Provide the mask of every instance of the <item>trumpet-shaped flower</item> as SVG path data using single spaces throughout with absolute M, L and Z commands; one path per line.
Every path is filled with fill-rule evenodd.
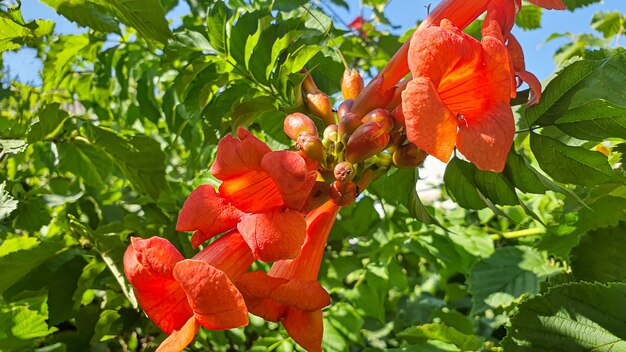
M 210 238 L 226 231 L 237 228 L 252 250 L 256 258 L 263 261 L 273 261 L 296 257 L 304 240 L 306 231 L 306 223 L 299 212 L 303 207 L 313 187 L 317 175 L 315 171 L 308 170 L 306 161 L 299 153 L 288 151 L 272 151 L 262 142 L 245 129 L 239 128 L 237 138 L 227 136 L 219 142 L 216 159 L 211 168 L 211 173 L 222 182 L 217 193 L 211 185 L 198 186 L 190 195 L 179 214 L 177 226 L 178 231 L 196 231 L 192 238 L 192 244 L 195 248 Z
M 208 246 L 191 259 L 185 259 L 169 241 L 158 236 L 147 239 L 133 238 L 124 256 L 124 271 L 132 286 L 136 297 L 147 316 L 169 336 L 163 341 L 158 350 L 163 351 L 181 350 L 193 340 L 200 326 L 214 330 L 229 329 L 248 325 L 247 310 L 243 298 L 233 283 L 248 269 L 254 260 L 251 251 L 239 233 L 235 231 L 222 237 Z
M 498 23 L 494 21 L 484 23 L 482 43 L 464 33 L 445 18 L 439 26 L 432 26 L 416 32 L 412 37 L 409 64 L 413 76 L 402 96 L 402 108 L 405 120 L 408 140 L 421 149 L 443 161 L 448 161 L 453 151 L 455 144 L 461 153 L 481 169 L 502 172 L 514 135 L 514 122 L 509 100 L 515 93 L 511 65 Z
M 271 321 L 281 321 L 290 336 L 301 346 L 309 351 L 321 351 L 321 343 L 323 332 L 322 314 L 321 309 L 330 304 L 330 297 L 323 287 L 317 282 L 317 278 L 326 242 L 337 213 L 340 207 L 329 201 L 306 216 L 307 228 L 307 238 L 302 248 L 300 256 L 292 260 L 284 260 L 274 263 L 268 273 L 258 271 L 245 273 L 236 284 L 243 296 L 250 312 Z

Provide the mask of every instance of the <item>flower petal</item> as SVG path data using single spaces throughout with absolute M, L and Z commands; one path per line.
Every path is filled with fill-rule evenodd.
M 211 185 L 201 185 L 192 191 L 181 209 L 176 227 L 177 231 L 196 231 L 191 240 L 193 247 L 196 248 L 202 243 L 214 236 L 234 228 L 239 220 L 243 213 L 233 206 L 226 200 L 218 195 L 215 190 Z
M 306 221 L 298 212 L 290 210 L 284 211 L 277 211 L 266 213 L 245 215 L 237 226 L 241 234 L 252 250 L 256 258 L 262 261 L 271 262 L 283 259 L 291 259 L 298 256 L 306 235 Z
M 262 156 L 270 152 L 270 148 L 248 131 L 240 127 L 237 132 L 238 139 L 233 138 L 230 134 L 221 139 L 219 143 L 216 158 L 210 169 L 211 174 L 215 177 L 221 180 L 226 180 L 240 175 L 254 169 L 260 169 Z
M 276 321 L 284 316 L 287 307 L 291 307 L 299 310 L 308 311 L 320 310 L 331 303 L 330 297 L 324 288 L 316 281 L 305 281 L 293 279 L 274 278 L 261 271 L 253 271 L 245 274 L 238 280 L 236 284 L 246 301 L 247 306 L 251 313 L 262 317 L 267 320 Z
M 180 352 L 193 341 L 199 329 L 199 325 L 197 322 L 196 318 L 192 316 L 180 329 L 172 332 L 159 346 L 155 352 Z
M 263 169 L 271 176 L 281 193 L 285 205 L 294 210 L 300 210 L 304 204 L 315 182 L 317 175 L 316 171 L 308 171 L 306 162 L 299 154 L 289 151 L 276 151 L 266 154 L 263 158 L 261 164 Z
M 323 320 L 321 310 L 318 310 L 310 312 L 301 311 L 293 308 L 289 308 L 286 317 L 281 321 L 288 333 L 294 340 L 298 344 L 309 352 L 321 352 L 322 350 L 321 346 L 323 335 Z
M 448 161 L 453 151 L 457 132 L 458 121 L 456 117 L 444 104 L 441 100 L 433 84 L 429 79 L 422 77 L 415 77 L 408 85 L 402 95 L 402 109 L 405 119 L 408 140 L 429 154 L 444 162 Z
M 474 163 L 479 169 L 497 172 L 501 172 L 504 168 L 507 156 L 512 144 L 515 129 L 513 115 L 509 105 L 503 103 L 500 107 L 496 107 L 487 112 L 485 116 L 480 120 L 466 127 L 462 126 L 459 131 L 457 139 L 457 146 L 459 150 L 466 158 Z
M 144 239 L 133 237 L 130 245 L 124 255 L 124 272 L 132 285 L 136 298 L 147 316 L 167 334 L 182 327 L 193 314 L 191 308 L 187 303 L 186 294 L 175 279 L 173 275 L 173 269 L 176 263 L 184 259 L 172 244 L 163 238 L 155 237 Z
M 222 330 L 240 327 L 248 324 L 247 310 L 243 298 L 226 274 L 203 261 L 189 259 L 179 262 L 174 269 L 174 275 L 176 279 L 187 294 L 188 301 L 198 322 L 206 328 L 214 330 Z
M 280 191 L 273 179 L 265 170 L 253 170 L 225 181 L 220 185 L 219 194 L 243 212 L 252 213 L 256 213 L 265 212 L 284 207 L 283 199 Z

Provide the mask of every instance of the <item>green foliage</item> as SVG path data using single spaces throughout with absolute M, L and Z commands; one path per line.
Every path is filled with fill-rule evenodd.
M 358 68 L 367 81 L 376 74 L 403 43 L 385 13 L 386 1 L 362 1 L 371 15 L 362 34 L 342 27 L 329 9 L 350 6 L 342 0 L 314 2 L 277 0 L 185 1 L 191 10 L 176 28 L 164 17 L 179 1 L 99 0 L 43 0 L 61 15 L 89 29 L 79 34 L 58 34 L 49 20 L 24 21 L 17 6 L 8 6 L 0 15 L 0 51 L 31 47 L 43 63 L 41 86 L 5 81 L 0 89 L 0 331 L 0 351 L 152 351 L 165 336 L 141 311 L 123 271 L 123 257 L 131 236 L 163 236 L 172 242 L 186 257 L 194 256 L 188 234 L 176 232 L 176 219 L 184 201 L 195 185 L 217 183 L 207 170 L 213 160 L 218 140 L 243 125 L 276 150 L 294 147 L 282 130 L 284 116 L 295 111 L 309 114 L 300 89 L 307 74 L 335 101 L 345 63 Z M 332 296 L 332 304 L 324 310 L 324 350 L 331 351 L 541 351 L 624 350 L 624 225 L 626 221 L 625 151 L 626 127 L 626 53 L 623 48 L 605 49 L 624 29 L 623 13 L 600 12 L 590 21 L 594 34 L 556 34 L 549 39 L 570 38 L 557 52 L 558 70 L 545 87 L 539 105 L 518 108 L 518 132 L 503 173 L 481 171 L 458 154 L 447 165 L 442 183 L 428 185 L 430 192 L 416 192 L 416 181 L 430 169 L 392 169 L 360 193 L 355 205 L 343 208 L 331 233 L 318 279 Z M 189 350 L 298 351 L 283 327 L 252 316 L 248 327 L 224 331 L 201 330 Z M 525 2 L 516 24 L 528 30 L 540 27 L 542 10 Z M 596 2 L 567 0 L 570 10 Z
M 622 302 L 626 289 L 625 284 L 611 284 L 607 286 L 599 284 L 586 283 L 582 282 L 557 286 L 551 289 L 545 294 L 529 300 L 519 305 L 519 313 L 512 318 L 510 327 L 503 344 L 507 351 L 620 351 L 626 347 L 626 326 L 624 306 Z

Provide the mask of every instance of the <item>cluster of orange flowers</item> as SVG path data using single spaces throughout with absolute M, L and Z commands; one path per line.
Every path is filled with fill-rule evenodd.
M 330 297 L 317 278 L 327 238 L 340 207 L 350 205 L 368 184 L 388 171 L 390 167 L 416 167 L 428 154 L 447 162 L 455 147 L 479 168 L 499 172 L 503 169 L 514 136 L 514 119 L 509 102 L 522 82 L 528 83 L 532 91 L 529 105 L 538 102 L 541 88 L 537 78 L 525 70 L 522 49 L 510 32 L 522 0 L 444 0 L 426 19 L 381 72 L 366 86 L 356 70 L 346 70 L 342 79 L 343 102 L 334 113 L 329 97 L 318 89 L 310 76 L 303 83 L 304 100 L 310 113 L 324 121 L 325 129 L 321 135 L 312 119 L 300 112 L 286 116 L 284 131 L 295 143 L 297 151 L 274 151 L 245 129 L 239 128 L 236 138 L 228 135 L 219 142 L 216 159 L 210 170 L 213 176 L 222 181 L 217 191 L 210 185 L 199 186 L 190 195 L 178 216 L 177 231 L 194 232 L 191 241 L 194 248 L 219 235 L 191 259 L 184 258 L 171 243 L 162 238 L 133 238 L 124 258 L 125 273 L 132 285 L 139 303 L 149 318 L 168 335 L 157 351 L 179 351 L 192 342 L 200 326 L 210 329 L 228 329 L 245 326 L 251 313 L 270 321 L 281 322 L 291 337 L 307 351 L 320 351 L 323 331 L 322 309 L 330 304 Z M 461 31 L 486 11 L 480 42 Z M 534 4 L 547 8 L 566 8 L 560 0 L 530 0 Z M 274 263 L 268 272 L 248 270 L 256 260 Z

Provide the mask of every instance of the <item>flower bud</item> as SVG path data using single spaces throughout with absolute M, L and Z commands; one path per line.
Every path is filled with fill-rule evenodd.
M 316 181 L 303 206 L 300 210 L 300 212 L 306 213 L 321 206 L 323 204 L 329 199 L 329 187 L 327 183 L 320 181 Z
M 428 154 L 411 143 L 400 147 L 394 151 L 392 158 L 394 165 L 400 168 L 412 168 L 416 167 L 422 163 L 427 155 Z
M 351 109 L 354 104 L 354 100 L 350 99 L 347 99 L 342 102 L 339 106 L 337 110 L 337 114 L 339 119 L 344 115 L 352 111 L 351 110 Z
M 315 92 L 306 94 L 306 105 L 311 112 L 322 119 L 326 125 L 334 124 L 336 121 L 330 100 L 327 94 L 326 94 L 318 90 Z
M 323 133 L 323 137 L 325 140 L 329 140 L 335 142 L 337 141 L 338 130 L 338 126 L 339 125 L 333 124 L 326 127 Z
M 334 175 L 336 180 L 344 183 L 350 181 L 354 178 L 355 171 L 353 165 L 347 162 L 340 162 L 335 166 L 334 171 Z
M 325 162 L 325 155 L 324 148 L 320 139 L 317 135 L 303 134 L 298 136 L 297 142 L 299 149 L 304 153 L 307 158 L 313 159 L 321 162 Z
M 338 127 L 338 134 L 340 138 L 348 134 L 352 134 L 361 124 L 361 119 L 356 115 L 352 113 L 348 113 L 343 115 L 339 122 Z
M 297 112 L 287 116 L 284 121 L 284 131 L 292 140 L 297 141 L 300 134 L 318 135 L 317 129 L 313 121 L 307 116 L 301 113 Z
M 390 139 L 389 134 L 383 126 L 376 122 L 369 122 L 356 129 L 347 142 L 346 151 L 346 160 L 353 164 L 361 162 L 375 155 L 385 149 Z
M 372 122 L 376 122 L 380 124 L 385 128 L 387 132 L 391 131 L 393 127 L 393 120 L 389 112 L 385 109 L 381 108 L 378 108 L 371 111 L 364 117 L 361 120 L 362 123 Z
M 364 88 L 364 83 L 363 79 L 359 73 L 354 69 L 350 70 L 346 69 L 341 80 L 341 85 L 342 95 L 344 100 L 351 99 L 356 99 Z
M 334 181 L 331 185 L 329 189 L 330 198 L 334 201 L 334 203 L 340 206 L 344 206 L 352 204 L 355 200 L 357 195 L 356 185 L 352 182 L 343 183 L 339 181 Z

